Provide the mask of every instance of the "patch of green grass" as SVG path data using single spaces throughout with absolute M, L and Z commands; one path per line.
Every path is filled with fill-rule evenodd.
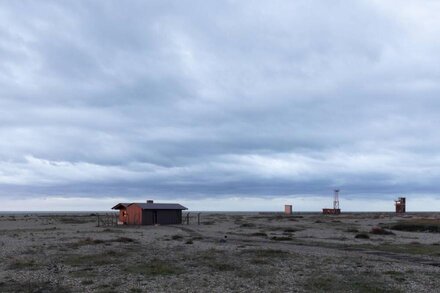
M 79 246 L 88 245 L 95 245 L 104 243 L 106 241 L 99 239 L 93 239 L 89 237 L 87 237 L 87 238 L 79 240 L 76 244 Z
M 34 261 L 36 260 L 28 259 L 15 259 L 8 265 L 8 269 L 11 270 L 35 270 L 39 268 L 41 266 Z
M 281 231 L 287 233 L 291 233 L 301 231 L 304 229 L 296 227 L 295 228 L 283 226 L 268 226 L 264 228 L 266 229 L 264 230 L 269 231 Z
M 56 284 L 52 282 L 46 281 L 47 282 L 39 281 L 35 281 L 31 280 L 22 282 L 11 280 L 7 282 L 0 282 L 0 292 L 6 292 L 10 293 L 19 292 L 62 292 L 69 293 L 73 291 L 69 288 L 60 284 Z
M 257 226 L 253 223 L 243 223 L 239 226 L 245 228 L 252 228 Z
M 148 262 L 132 265 L 127 267 L 126 270 L 127 272 L 132 273 L 140 274 L 148 276 L 171 275 L 180 274 L 184 272 L 182 268 L 174 264 L 173 262 L 156 259 L 154 259 Z
M 124 243 L 131 243 L 136 242 L 136 240 L 128 237 L 120 237 L 113 239 L 108 240 L 96 239 L 90 238 L 92 237 L 86 237 L 88 238 L 81 239 L 76 242 L 67 244 L 67 247 L 72 248 L 78 248 L 82 246 L 91 245 L 97 245 L 104 244 L 108 245 L 113 242 Z
M 93 269 L 91 268 L 83 268 L 85 269 L 81 269 L 74 271 L 70 271 L 69 273 L 72 277 L 79 278 L 86 278 L 95 277 L 97 276 L 97 272 L 93 271 Z
M 209 267 L 215 270 L 216 271 L 233 271 L 237 269 L 238 268 L 234 265 L 224 260 L 219 260 L 219 259 L 209 263 Z
M 60 222 L 66 224 L 83 224 L 93 222 L 96 220 L 89 217 L 79 216 L 59 216 L 55 218 Z
M 241 253 L 242 255 L 251 254 L 255 256 L 262 257 L 267 257 L 271 258 L 278 257 L 284 257 L 290 254 L 289 252 L 281 250 L 275 249 L 248 249 L 241 251 Z
M 360 231 L 358 229 L 354 228 L 349 228 L 344 231 L 346 232 L 353 233 L 357 233 Z
M 414 219 L 416 220 L 411 220 L 399 221 L 399 222 L 386 225 L 384 225 L 385 227 L 393 230 L 413 232 L 421 232 L 440 233 L 440 220 L 436 219 Z
M 382 274 L 384 274 L 390 276 L 394 279 L 400 281 L 404 281 L 406 279 L 405 276 L 406 274 L 402 272 L 396 271 L 387 271 Z
M 297 229 L 291 228 L 287 228 L 282 231 L 286 233 L 291 233 L 296 232 L 299 230 Z
M 121 229 L 111 228 L 108 228 L 104 229 L 100 232 L 105 233 L 125 233 L 125 231 Z
M 256 236 L 267 237 L 267 234 L 263 232 L 256 232 L 249 235 L 252 236 Z
M 115 257 L 117 257 L 118 256 L 116 252 L 112 251 L 97 254 L 81 255 L 69 255 L 67 256 L 62 260 L 64 264 L 76 267 L 79 266 L 86 266 L 103 265 L 110 264 L 115 262 Z
M 335 281 L 330 277 L 328 276 L 324 276 L 319 275 L 308 278 L 305 288 L 314 292 L 321 292 L 328 291 L 332 292 Z
M 215 221 L 204 221 L 202 222 L 201 223 L 201 224 L 206 225 L 211 225 L 215 224 Z
M 118 237 L 118 238 L 110 240 L 108 240 L 108 242 L 112 242 L 127 243 L 133 243 L 138 242 L 135 239 L 127 237 Z
M 265 258 L 257 257 L 251 258 L 249 262 L 256 265 L 264 265 L 271 264 L 271 261 L 269 259 Z
M 312 292 L 353 292 L 366 293 L 385 292 L 392 293 L 400 291 L 392 287 L 389 287 L 385 280 L 383 280 L 379 274 L 372 274 L 368 276 L 348 274 L 344 274 L 344 279 L 337 276 L 330 276 L 322 272 L 317 272 L 307 279 L 305 286 L 306 290 Z
M 271 237 L 271 240 L 278 241 L 288 241 L 293 240 L 293 238 L 289 236 L 275 236 Z
M 181 235 L 175 234 L 177 235 L 172 235 L 171 239 L 174 240 L 180 240 L 184 237 Z
M 416 243 L 411 244 L 387 244 L 373 245 L 363 246 L 365 247 L 386 252 L 401 253 L 420 255 L 440 256 L 440 246 L 431 245 Z
M 202 252 L 194 259 L 196 262 L 196 266 L 202 265 L 207 267 L 215 271 L 232 271 L 238 269 L 234 263 L 230 262 L 226 254 L 222 251 L 214 249 L 211 249 L 206 251 Z

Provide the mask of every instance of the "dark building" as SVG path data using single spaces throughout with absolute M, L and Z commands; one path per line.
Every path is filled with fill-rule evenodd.
M 342 212 L 340 211 L 342 210 L 338 209 L 324 208 L 322 211 L 323 214 L 329 214 L 338 215 Z
M 154 225 L 158 224 L 162 225 L 171 224 L 182 224 L 182 210 L 187 210 L 187 208 L 179 204 L 169 203 L 155 203 L 151 200 L 149 200 L 145 203 L 119 203 L 111 209 L 119 210 L 119 217 L 118 222 L 119 224 L 138 225 Z
M 399 197 L 398 200 L 395 200 L 395 205 L 396 213 L 405 213 L 406 211 L 406 198 L 404 197 Z

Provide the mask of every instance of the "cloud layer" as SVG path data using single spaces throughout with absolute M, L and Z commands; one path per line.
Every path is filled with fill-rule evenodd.
M 400 194 L 438 194 L 440 174 L 440 98 L 440 22 L 437 17 L 440 7 L 436 1 L 334 1 L 217 2 L 133 1 L 61 1 L 11 1 L 0 4 L 0 195 L 4 198 L 27 198 L 47 195 L 96 197 L 153 195 L 164 198 L 246 197 L 329 194 L 334 187 L 339 187 L 352 197 L 388 198 Z

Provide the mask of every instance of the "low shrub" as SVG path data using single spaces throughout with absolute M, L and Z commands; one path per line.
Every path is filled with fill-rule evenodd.
M 293 240 L 293 238 L 289 236 L 275 236 L 271 237 L 272 240 L 277 241 L 288 241 Z
M 368 234 L 366 233 L 359 233 L 355 235 L 355 238 L 360 239 L 368 239 L 370 238 Z
M 267 236 L 267 234 L 263 232 L 256 232 L 249 235 L 254 236 L 268 237 Z
M 183 269 L 177 266 L 170 262 L 162 260 L 157 259 L 153 259 L 147 263 L 142 263 L 127 267 L 126 271 L 130 273 L 136 273 L 148 276 L 169 275 L 174 275 L 182 273 Z
M 382 235 L 396 235 L 392 232 L 384 229 L 385 228 L 379 227 L 373 227 L 370 231 L 371 234 Z
M 174 235 L 170 238 L 173 240 L 179 240 L 183 238 L 183 236 L 177 234 L 175 235 Z

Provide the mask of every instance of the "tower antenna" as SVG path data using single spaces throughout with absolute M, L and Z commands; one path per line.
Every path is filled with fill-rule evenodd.
M 340 191 L 339 189 L 335 189 L 334 192 L 334 194 L 333 209 L 337 210 L 338 208 L 339 210 L 339 191 Z

